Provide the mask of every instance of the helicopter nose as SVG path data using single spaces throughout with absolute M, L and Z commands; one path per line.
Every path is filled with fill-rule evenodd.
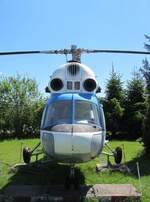
M 47 154 L 49 154 L 51 156 L 55 155 L 54 154 L 54 137 L 52 133 L 46 132 L 42 132 L 41 135 L 41 139 L 43 147 Z
M 62 134 L 55 134 L 54 137 L 54 145 L 55 155 L 57 159 L 63 159 L 64 161 L 68 161 L 66 160 L 69 159 L 69 162 L 82 162 L 87 161 L 91 159 L 91 144 L 92 138 L 91 134 L 85 134 L 85 133 L 81 135 L 81 133 L 77 134 L 68 133 L 64 134 L 66 133 Z
M 72 138 L 72 153 L 75 154 L 86 154 L 90 153 L 91 149 L 91 141 L 92 137 L 91 134 L 85 134 L 87 133 L 83 134 L 77 133 L 73 135 Z
M 75 133 L 69 132 L 65 133 L 59 132 L 60 133 L 52 132 L 43 132 L 41 138 L 42 136 L 42 141 L 43 147 L 47 154 L 52 157 L 61 162 L 78 163 L 88 161 L 96 156 L 100 151 L 102 147 L 102 135 L 100 134 L 89 133 L 85 132 L 81 133 Z

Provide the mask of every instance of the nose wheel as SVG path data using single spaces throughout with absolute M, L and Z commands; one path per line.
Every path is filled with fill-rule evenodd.
M 79 189 L 79 177 L 73 165 L 70 169 L 70 172 L 68 176 L 66 177 L 65 182 L 65 187 L 66 189 L 70 189 L 72 185 L 74 188 L 75 189 Z

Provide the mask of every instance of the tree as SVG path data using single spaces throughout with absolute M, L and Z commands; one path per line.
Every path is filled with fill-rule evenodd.
M 114 68 L 112 68 L 112 73 L 111 71 L 110 77 L 107 82 L 106 89 L 106 98 L 107 100 L 111 100 L 111 99 L 115 98 L 122 103 L 124 99 L 123 83 L 121 80 L 121 76 L 116 72 L 115 73 Z
M 14 131 L 15 136 L 20 137 L 21 137 L 24 129 L 24 125 L 25 125 L 31 128 L 31 126 L 35 128 L 40 126 L 39 120 L 40 119 L 35 116 L 38 112 L 41 117 L 41 113 L 44 103 L 44 101 L 41 95 L 38 91 L 38 87 L 36 81 L 25 77 L 20 77 L 22 76 L 18 75 L 15 77 L 1 77 L 0 80 L 0 108 L 2 112 L 3 110 L 3 118 L 1 118 L 1 128 L 5 130 L 8 129 L 12 131 Z
M 114 135 L 119 131 L 121 130 L 121 122 L 123 115 L 124 110 L 123 105 L 124 95 L 123 86 L 122 88 L 123 83 L 119 74 L 116 73 L 113 68 L 109 78 L 107 82 L 106 89 L 106 97 L 104 101 L 103 102 L 105 115 L 106 121 L 107 130 L 111 132 Z
M 144 122 L 143 131 L 143 140 L 145 148 L 147 152 L 150 152 L 150 65 L 147 59 L 143 60 L 143 65 L 140 70 L 141 70 L 142 73 L 145 79 L 146 85 L 146 92 L 147 90 L 146 94 L 148 95 L 147 104 L 147 111 Z
M 140 69 L 140 70 L 142 73 L 145 79 L 146 83 L 146 88 L 148 95 L 150 95 L 150 65 L 146 57 L 143 61 L 143 65 Z M 146 43 L 144 43 L 145 47 L 149 52 L 150 50 L 150 44 Z M 145 38 L 149 41 L 147 42 L 150 42 L 150 36 L 146 35 L 145 34 Z M 150 101 L 150 97 L 149 96 L 149 101 Z
M 120 104 L 120 102 L 115 98 L 113 98 L 109 101 L 104 103 L 104 107 L 106 122 L 107 130 L 111 132 L 112 135 L 116 135 L 116 133 L 121 131 L 121 121 L 123 116 L 124 110 L 123 106 L 122 108 Z
M 150 44 L 148 43 L 144 43 L 145 48 L 149 51 L 150 51 Z M 150 41 L 150 36 L 146 35 L 145 36 L 146 39 L 149 43 Z
M 139 73 L 134 72 L 134 74 L 132 80 L 128 82 L 127 86 L 126 95 L 125 107 L 124 120 L 124 130 L 127 131 L 128 135 L 128 137 L 134 139 L 142 136 L 142 127 L 146 109 L 145 98 L 144 96 L 145 90 L 143 81 Z

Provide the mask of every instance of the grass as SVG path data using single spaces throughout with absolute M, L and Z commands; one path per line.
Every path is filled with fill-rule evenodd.
M 122 183 L 133 184 L 137 189 L 142 191 L 142 201 L 150 201 L 150 157 L 143 155 L 143 146 L 139 142 L 123 141 L 113 141 L 110 143 L 114 149 L 118 145 L 124 145 L 125 151 L 125 157 L 128 165 L 132 172 L 131 174 L 127 174 L 125 175 L 121 173 L 117 172 L 105 171 L 106 172 L 96 173 L 95 170 L 95 166 L 98 162 L 102 164 L 106 162 L 103 155 L 87 163 L 81 164 L 76 165 L 76 169 L 79 173 L 80 177 L 80 182 L 83 184 L 116 183 L 120 184 Z M 18 163 L 22 162 L 21 151 L 21 147 L 27 145 L 30 147 L 34 147 L 37 142 L 38 144 L 39 139 L 32 139 L 30 140 L 12 140 L 8 141 L 8 140 L 0 142 L 0 189 L 3 190 L 7 186 L 11 184 L 52 184 L 63 183 L 67 172 L 69 171 L 69 167 L 67 165 L 59 164 L 59 165 L 54 163 L 50 165 L 47 164 L 39 168 L 35 163 L 33 167 L 25 167 L 23 171 L 19 170 L 16 172 L 10 172 L 10 166 Z M 137 175 L 136 166 L 136 162 L 139 162 L 141 177 L 141 188 L 139 182 Z

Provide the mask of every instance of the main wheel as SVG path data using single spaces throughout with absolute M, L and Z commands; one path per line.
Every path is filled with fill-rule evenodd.
M 122 160 L 122 148 L 120 147 L 116 147 L 114 154 L 114 159 L 116 164 L 120 164 Z
M 25 163 L 30 163 L 31 159 L 31 152 L 29 148 L 28 147 L 24 147 L 26 148 L 23 148 L 23 159 Z

